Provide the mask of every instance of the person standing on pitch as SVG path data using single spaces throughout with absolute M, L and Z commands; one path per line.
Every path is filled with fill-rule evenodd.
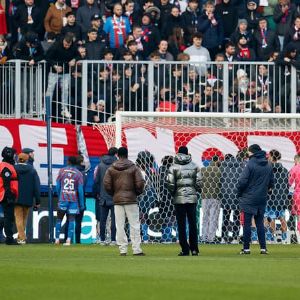
M 108 194 L 112 195 L 115 207 L 116 235 L 118 246 L 119 244 L 120 256 L 127 256 L 128 240 L 124 229 L 126 216 L 130 226 L 130 236 L 132 244 L 133 255 L 141 256 L 145 255 L 141 248 L 140 224 L 139 215 L 139 209 L 137 201 L 137 196 L 143 193 L 145 183 L 141 171 L 132 161 L 128 160 L 128 150 L 124 147 L 120 147 L 118 150 L 118 154 L 119 160 L 112 164 L 107 170 L 103 180 L 104 182 L 104 187 Z
M 58 176 L 56 180 L 56 186 L 58 197 L 58 208 L 56 226 L 56 234 L 55 245 L 60 243 L 59 239 L 61 228 L 61 224 L 64 216 L 66 213 L 69 222 L 68 229 L 68 236 L 65 245 L 67 246 L 71 245 L 71 241 L 74 235 L 75 223 L 75 216 L 80 213 L 80 211 L 84 210 L 84 197 L 83 180 L 83 176 L 81 172 L 77 169 L 77 158 L 72 156 L 68 157 L 68 165 L 60 170 Z
M 174 164 L 170 167 L 167 179 L 168 188 L 171 194 L 174 195 L 173 202 L 175 209 L 178 226 L 179 242 L 182 250 L 177 256 L 188 256 L 191 250 L 192 256 L 198 256 L 199 251 L 198 246 L 196 216 L 196 209 L 198 198 L 196 193 L 201 191 L 200 178 L 200 171 L 196 164 L 192 162 L 192 157 L 188 152 L 188 148 L 185 146 L 180 146 L 177 154 L 174 159 Z M 186 219 L 188 219 L 189 227 L 189 242 L 187 242 L 186 229 Z
M 266 242 L 264 226 L 264 216 L 268 197 L 268 193 L 272 190 L 274 183 L 274 178 L 272 166 L 267 160 L 265 151 L 262 151 L 259 145 L 253 144 L 248 149 L 249 161 L 240 176 L 237 185 L 237 195 L 239 198 L 240 209 L 244 215 L 244 221 L 243 248 L 239 254 L 250 254 L 251 224 L 252 216 L 254 219 L 256 224 L 258 237 L 261 250 L 260 254 L 268 254 L 266 247 Z

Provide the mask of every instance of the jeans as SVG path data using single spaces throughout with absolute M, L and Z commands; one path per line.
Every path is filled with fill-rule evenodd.
M 101 207 L 100 226 L 100 237 L 101 241 L 105 241 L 105 236 L 107 217 L 108 219 L 109 210 L 111 213 L 111 241 L 116 241 L 116 232 L 115 217 L 114 206 L 108 206 L 104 205 L 102 206 Z
M 262 213 L 259 209 L 257 215 L 255 215 L 248 213 L 244 212 L 244 233 L 243 237 L 244 243 L 244 249 L 246 249 L 246 250 L 250 248 L 251 234 L 251 227 L 252 217 L 254 216 L 255 223 L 256 225 L 258 238 L 261 250 L 262 249 L 266 249 L 265 229 L 264 228 L 264 210 Z
M 46 93 L 46 97 L 50 97 L 49 98 L 51 102 L 55 88 L 58 83 L 61 83 L 62 91 L 62 110 L 66 108 L 67 108 L 69 95 L 70 79 L 70 74 L 59 74 L 50 72 L 48 78 L 48 84 Z

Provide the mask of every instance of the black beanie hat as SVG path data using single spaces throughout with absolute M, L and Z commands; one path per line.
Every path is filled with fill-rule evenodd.
M 253 145 L 249 146 L 248 151 L 254 154 L 262 150 L 260 146 L 257 144 L 251 144 Z
M 13 148 L 9 147 L 6 146 L 2 151 L 2 156 L 4 161 L 9 162 L 13 162 L 14 160 L 14 156 L 16 152 L 17 151 Z

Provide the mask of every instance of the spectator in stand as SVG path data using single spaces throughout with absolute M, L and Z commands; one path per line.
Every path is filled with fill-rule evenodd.
M 286 46 L 284 51 L 280 54 L 276 62 L 279 66 L 281 69 L 280 75 L 279 82 L 284 83 L 285 83 L 285 87 L 281 89 L 281 93 L 279 96 L 280 102 L 279 104 L 281 105 L 283 112 L 290 112 L 291 108 L 290 89 L 286 87 L 289 87 L 291 82 L 291 68 L 292 66 L 296 68 L 298 71 L 300 68 L 300 61 L 296 46 L 292 43 L 291 43 Z
M 207 48 L 210 54 L 211 59 L 214 60 L 215 56 L 222 48 L 224 36 L 222 20 L 215 12 L 215 7 L 214 2 L 209 0 L 205 3 L 205 8 L 202 15 L 199 17 L 198 24 L 198 31 L 203 32 L 203 43 L 202 41 L 203 46 Z
M 279 161 L 281 158 L 281 153 L 276 150 L 271 150 L 269 153 L 269 160 L 272 165 L 273 169 L 274 177 L 274 186 L 271 193 L 269 194 L 265 216 L 266 236 L 267 241 L 274 242 L 274 235 L 276 228 L 275 222 L 278 218 L 281 224 L 282 238 L 282 243 L 286 243 L 287 235 L 287 224 L 285 218 L 285 210 L 287 209 L 289 200 L 288 198 L 289 194 L 288 171 Z
M 242 35 L 244 35 L 247 39 L 249 47 L 250 45 L 251 47 L 254 43 L 253 40 L 253 36 L 250 30 L 248 30 L 248 23 L 246 19 L 241 19 L 238 21 L 238 25 L 235 31 L 231 34 L 230 39 L 235 45 L 237 45 L 239 37 Z
M 127 255 L 128 245 L 128 240 L 124 229 L 125 223 L 125 218 L 127 217 L 130 227 L 130 236 L 132 244 L 133 255 L 140 256 L 144 256 L 141 246 L 139 211 L 137 200 L 138 195 L 142 194 L 144 187 L 144 180 L 140 170 L 135 164 L 128 159 L 128 150 L 124 147 L 118 148 L 118 154 L 119 160 L 109 167 L 105 174 L 103 182 L 105 190 L 112 196 L 115 207 L 116 230 L 117 244 L 119 245 L 120 255 L 125 256 Z
M 281 51 L 283 49 L 284 39 L 285 36 L 288 32 L 292 26 L 294 20 L 296 16 L 297 12 L 295 4 L 291 3 L 290 0 L 279 0 L 277 5 L 276 5 L 274 9 L 274 13 L 273 17 L 276 24 L 276 32 L 278 36 L 280 43 L 281 47 Z
M 273 79 L 273 73 L 269 67 L 270 66 L 264 65 L 259 65 L 256 79 L 257 93 L 257 97 L 267 97 L 271 99 L 273 99 L 273 88 L 274 84 Z
M 165 24 L 167 19 L 171 12 L 173 6 L 170 2 L 169 0 L 157 0 L 158 4 L 157 6 L 160 11 L 160 20 L 159 29 L 161 30 L 163 28 L 163 24 Z
M 192 36 L 196 31 L 197 33 L 198 23 L 198 19 L 200 15 L 201 11 L 198 0 L 188 0 L 188 5 L 185 11 L 181 15 L 184 32 L 184 36 L 185 44 L 189 46 L 192 44 Z
M 141 23 L 142 32 L 143 54 L 145 58 L 148 58 L 151 52 L 153 52 L 157 47 L 160 41 L 160 33 L 156 26 L 152 24 L 152 18 L 150 14 L 146 13 L 145 13 L 142 18 Z
M 240 61 L 255 61 L 256 59 L 255 50 L 248 46 L 247 38 L 244 36 L 242 34 L 238 40 L 237 49 L 237 60 Z
M 142 58 L 140 59 L 134 59 L 137 60 L 142 60 L 144 57 L 144 41 L 142 38 L 142 34 L 143 32 L 141 26 L 137 25 L 135 25 L 132 30 L 132 34 L 135 42 L 137 46 L 137 58 Z
M 298 52 L 299 54 L 300 52 L 300 16 L 297 16 L 295 20 L 294 25 L 293 27 L 289 28 L 284 38 L 284 49 L 289 43 L 293 43 L 295 45 Z
M 87 33 L 91 25 L 90 22 L 93 16 L 96 15 L 101 16 L 101 14 L 100 10 L 97 5 L 95 0 L 86 0 L 84 4 L 85 5 L 80 6 L 77 11 L 76 14 L 76 19 L 77 23 L 81 28 L 82 36 L 85 41 Z
M 180 14 L 179 8 L 175 6 L 174 5 L 171 9 L 170 15 L 167 17 L 164 24 L 162 24 L 161 34 L 163 39 L 168 40 L 168 39 L 172 33 L 172 31 L 174 27 L 178 27 L 183 28 L 183 22 L 181 17 Z
M 65 4 L 65 0 L 57 0 L 54 5 L 51 5 L 48 10 L 46 16 L 44 20 L 44 24 L 46 32 L 48 33 L 52 32 L 58 35 L 60 34 L 63 27 L 67 22 L 66 15 L 67 13 L 73 11 L 70 7 Z
M 255 47 L 258 62 L 259 61 L 266 61 L 270 58 L 270 54 L 274 51 L 280 52 L 280 43 L 278 37 L 274 31 L 268 28 L 267 19 L 263 17 L 259 20 L 258 26 L 259 27 L 255 30 L 253 35 Z
M 232 42 L 228 42 L 225 46 L 224 59 L 225 61 L 230 62 L 237 61 L 236 51 L 236 47 L 234 43 Z M 228 68 L 232 70 L 232 66 Z
M 131 31 L 130 23 L 127 17 L 123 16 L 122 15 L 123 11 L 122 6 L 120 3 L 118 3 L 114 5 L 113 13 L 114 12 L 113 16 L 106 19 L 104 26 L 104 30 L 108 36 L 109 44 L 109 45 L 112 50 L 116 50 L 124 45 L 127 38 L 127 37 Z
M 244 17 L 247 21 L 248 22 L 248 26 L 249 32 L 250 30 L 253 35 L 254 30 L 257 29 L 258 25 L 258 22 L 261 17 L 261 14 L 257 12 L 258 6 L 258 0 L 247 0 L 247 9 Z
M 235 30 L 237 26 L 238 20 L 238 15 L 236 12 L 236 8 L 233 0 L 222 0 L 220 4 L 216 5 L 216 11 L 215 9 L 216 14 L 220 16 L 224 27 L 224 37 L 225 41 L 229 40 L 231 35 Z
M 192 35 L 193 40 L 193 45 L 185 49 L 184 52 L 190 56 L 190 61 L 200 63 L 200 67 L 198 64 L 197 67 L 197 71 L 200 76 L 205 76 L 207 71 L 207 67 L 206 63 L 211 61 L 210 53 L 209 52 L 206 48 L 202 46 L 203 34 L 199 32 L 197 32 Z
M 39 39 L 42 40 L 43 38 L 43 21 L 40 9 L 35 4 L 34 0 L 25 0 L 23 4 L 17 7 L 14 17 L 15 26 L 20 34 L 22 36 L 23 36 L 28 32 L 33 32 L 39 35 Z
M 168 50 L 168 42 L 165 40 L 161 40 L 158 46 L 158 52 L 160 56 L 160 60 L 163 61 L 172 61 L 174 60 L 173 56 L 170 52 L 166 51 Z
M 113 163 L 117 161 L 117 156 L 118 148 L 113 147 L 108 150 L 107 155 L 104 155 L 101 159 L 100 163 L 98 166 L 94 182 L 95 187 L 94 187 L 96 194 L 96 198 L 99 199 L 99 203 L 101 212 L 100 221 L 100 244 L 105 246 L 106 236 L 105 232 L 106 230 L 106 224 L 109 213 L 111 218 L 111 240 L 110 245 L 116 245 L 116 228 L 115 221 L 114 204 L 112 196 L 107 193 L 104 187 L 103 179 L 105 175 L 106 171 Z
M 66 25 L 62 28 L 61 33 L 63 37 L 67 32 L 71 32 L 73 34 L 75 43 L 81 43 L 82 39 L 81 27 L 78 24 L 77 26 L 75 14 L 73 11 L 66 13 L 67 22 Z
M 0 65 L 4 65 L 7 61 L 8 60 L 10 59 L 12 55 L 7 43 L 7 42 L 4 37 L 0 37 Z M 0 82 L 4 82 L 4 80 Z
M 132 40 L 127 43 L 127 47 L 132 56 L 132 60 L 138 61 L 143 60 L 143 51 L 138 48 L 142 45 L 140 44 L 139 44 L 134 40 Z
M 49 64 L 51 68 L 49 73 L 47 90 L 46 93 L 47 101 L 51 101 L 53 96 L 54 89 L 59 82 L 61 82 L 62 90 L 62 100 L 61 115 L 67 119 L 70 119 L 72 115 L 70 113 L 68 109 L 69 97 L 70 78 L 69 74 L 72 67 L 74 67 L 76 63 L 77 51 L 73 44 L 73 36 L 71 33 L 67 33 L 65 36 L 53 44 L 46 54 L 46 59 Z
M 169 51 L 175 59 L 176 57 L 177 59 L 178 54 L 182 52 L 186 49 L 184 38 L 184 33 L 181 27 L 174 27 L 172 31 L 172 33 L 169 37 L 168 42 L 169 48 L 168 46 Z
M 90 28 L 96 29 L 98 34 L 98 40 L 102 42 L 103 44 L 107 44 L 106 35 L 105 31 L 103 29 L 103 22 L 100 16 L 101 15 L 96 14 L 92 16 L 91 20 L 91 24 Z M 83 38 L 86 39 L 86 36 Z
M 7 29 L 8 35 L 10 42 L 10 49 L 13 49 L 13 47 L 18 41 L 18 30 L 14 21 L 14 17 L 18 6 L 24 2 L 21 0 L 6 0 L 5 2 L 5 10 L 7 25 Z M 2 4 L 3 6 L 4 4 L 4 3 Z
M 200 182 L 200 171 L 196 164 L 192 161 L 192 157 L 188 152 L 188 148 L 185 146 L 180 146 L 177 154 L 174 159 L 174 164 L 169 169 L 167 180 L 167 186 L 169 191 L 173 197 L 173 203 L 175 207 L 176 216 L 178 227 L 179 242 L 181 247 L 181 251 L 177 256 L 189 256 L 191 251 L 192 256 L 198 256 L 199 253 L 198 244 L 196 218 L 196 208 L 198 200 L 197 192 L 201 191 Z M 188 219 L 189 237 L 187 242 L 186 229 L 186 222 Z
M 96 29 L 92 28 L 88 30 L 87 36 L 87 40 L 85 45 L 87 53 L 86 59 L 89 60 L 99 60 L 103 59 L 103 56 L 105 48 L 105 44 L 104 44 L 98 40 L 98 33 Z
M 223 161 L 220 166 L 221 177 L 220 181 L 221 185 L 220 191 L 221 203 L 223 210 L 222 237 L 222 241 L 226 243 L 230 243 L 237 244 L 239 236 L 240 226 L 239 218 L 240 214 L 238 205 L 239 205 L 238 199 L 234 191 L 239 178 L 239 176 L 243 169 L 243 162 L 239 160 L 230 154 L 226 154 Z M 230 226 L 230 217 L 232 213 L 233 219 L 232 226 Z M 232 232 L 232 238 L 229 237 L 229 232 Z
M 18 232 L 18 238 L 17 240 L 20 245 L 26 244 L 26 236 L 25 232 L 27 221 L 28 215 L 31 207 L 34 206 L 35 209 L 39 207 L 40 203 L 40 180 L 38 175 L 36 171 L 33 166 L 28 163 L 29 155 L 21 152 L 18 156 L 18 162 L 15 166 L 18 178 L 19 193 L 15 205 L 14 212 L 17 230 Z
M 266 247 L 266 243 L 264 225 L 263 223 L 268 194 L 272 190 L 274 183 L 274 177 L 272 167 L 268 162 L 266 158 L 266 154 L 257 144 L 253 144 L 248 148 L 249 158 L 249 162 L 248 162 L 240 175 L 237 186 L 237 196 L 239 199 L 240 208 L 244 217 L 244 225 L 243 248 L 240 254 L 250 254 L 251 226 L 252 219 L 254 216 L 260 247 L 260 254 L 268 254 Z
M 17 175 L 16 171 L 14 167 L 15 161 L 14 159 L 16 152 L 14 148 L 6 147 L 2 151 L 2 162 L 0 162 L 0 202 L 2 206 L 4 214 L 4 229 L 6 238 L 5 243 L 8 245 L 18 245 L 17 241 L 13 237 L 14 215 L 14 211 L 15 201 L 18 196 L 18 184 Z
M 48 33 L 44 40 L 41 43 L 45 54 L 49 49 L 54 43 L 56 38 L 56 37 L 55 33 Z
M 32 32 L 27 32 L 23 39 L 16 45 L 15 50 L 15 58 L 28 61 L 28 65 L 31 66 L 35 65 L 35 64 L 44 59 L 44 51 L 40 42 L 37 34 Z
M 274 10 L 277 4 L 278 4 L 278 0 L 268 0 L 268 5 L 263 7 L 263 11 L 262 14 L 266 19 L 268 24 L 268 28 L 274 31 L 276 31 L 276 24 L 273 17 L 274 13 Z
M 292 212 L 291 212 L 294 217 L 295 215 L 296 221 L 296 230 L 298 243 L 299 243 L 300 237 L 300 154 L 296 154 L 294 158 L 294 162 L 295 164 L 289 172 L 289 185 L 293 187 L 294 187 L 293 197 Z
M 139 23 L 139 17 L 138 12 L 135 8 L 135 5 L 136 1 L 130 0 L 126 0 L 124 6 L 124 16 L 126 16 L 129 20 L 131 26 L 133 26 Z M 123 2 L 122 3 L 123 5 Z

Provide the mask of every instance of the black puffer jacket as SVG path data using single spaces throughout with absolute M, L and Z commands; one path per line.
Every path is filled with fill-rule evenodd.
M 18 176 L 19 192 L 18 197 L 16 203 L 16 205 L 20 205 L 24 206 L 31 207 L 35 204 L 40 204 L 40 180 L 38 175 L 35 169 L 31 165 L 27 164 L 23 164 L 19 163 L 21 164 L 16 164 L 15 167 Z M 35 202 L 34 204 L 34 200 L 35 198 Z
M 258 211 L 262 211 L 265 209 L 268 197 L 268 190 L 274 187 L 274 178 L 272 166 L 266 159 L 266 153 L 263 151 L 259 151 L 250 157 L 249 161 L 240 176 L 237 186 L 237 195 L 239 198 L 240 208 L 247 213 L 255 214 L 256 215 Z
M 174 164 L 170 167 L 167 180 L 168 188 L 170 192 L 174 195 L 173 202 L 174 204 L 178 204 L 197 203 L 197 191 L 201 191 L 200 180 L 200 171 L 196 164 L 192 160 L 191 155 L 177 154 L 174 160 Z

